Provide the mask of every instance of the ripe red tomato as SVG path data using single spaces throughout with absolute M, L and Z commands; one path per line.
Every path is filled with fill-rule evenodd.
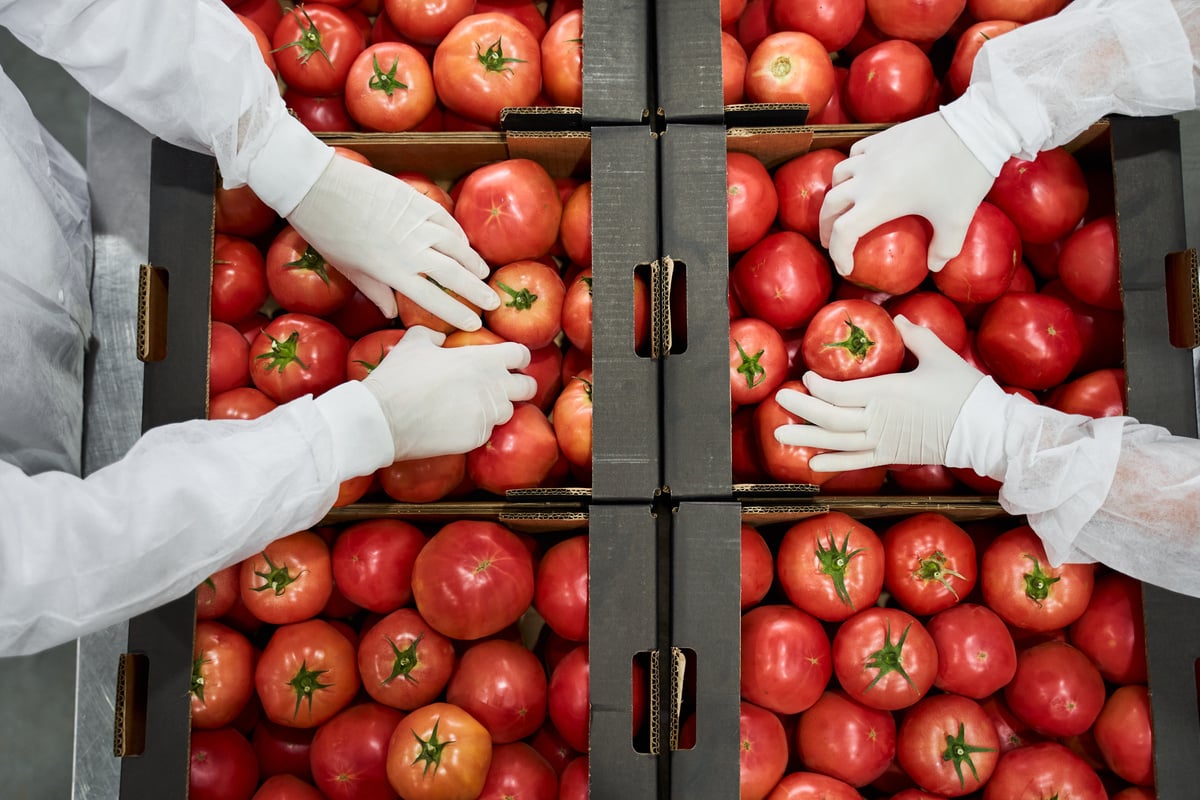
M 762 238 L 738 259 L 729 277 L 738 301 L 747 315 L 765 321 L 781 332 L 802 328 L 828 300 L 833 288 L 833 273 L 827 257 L 802 235 L 791 231 L 781 231 Z
M 520 643 L 496 639 L 491 639 L 474 644 L 464 652 L 446 689 L 446 701 L 463 709 L 486 728 L 493 742 L 499 744 L 514 742 L 533 734 L 545 723 L 548 687 L 545 670 L 537 657 Z
M 554 632 L 570 641 L 587 642 L 588 622 L 588 536 L 580 535 L 559 542 L 546 551 L 538 565 L 535 582 L 534 607 Z
M 249 352 L 249 345 L 239 331 L 231 325 L 213 320 L 210 327 L 209 382 L 209 392 L 212 397 L 237 388 L 245 387 L 250 383 Z
M 976 791 L 989 781 L 1000 755 L 998 736 L 988 716 L 975 701 L 952 693 L 928 696 L 907 710 L 900 728 L 897 751 L 897 759 L 901 767 L 922 788 L 946 797 L 956 797 Z
M 744 316 L 730 323 L 730 341 L 729 348 L 731 401 L 736 405 L 746 405 L 759 402 L 772 395 L 787 376 L 787 354 L 782 338 L 776 329 L 764 321 Z
M 998 207 L 983 201 L 976 211 L 968 228 L 962 250 L 958 255 L 948 261 L 942 270 L 933 274 L 934 283 L 941 292 L 953 300 L 964 303 L 984 303 L 991 302 L 1008 290 L 1022 258 L 1022 246 L 1016 225 Z
M 513 417 L 507 422 L 495 427 L 487 443 L 467 454 L 467 472 L 472 483 L 482 490 L 502 496 L 510 489 L 529 488 L 541 485 L 558 461 L 559 447 L 552 425 L 538 407 L 530 403 L 515 403 Z
M 818 797 L 822 800 L 861 800 L 862 796 L 854 787 L 833 777 L 814 772 L 794 772 L 785 776 L 775 787 L 767 797 L 767 800 L 813 800 Z M 910 800 L 896 795 L 892 800 Z
M 1081 734 L 1090 728 L 1103 707 L 1106 694 L 1103 678 L 1085 654 L 1066 642 L 1051 640 L 1033 646 L 1018 653 L 1016 674 L 1004 690 L 1005 701 L 1012 712 L 1036 731 L 1054 737 L 1063 737 Z
M 1042 287 L 1042 293 L 1061 299 L 1071 307 L 1080 336 L 1082 353 L 1076 365 L 1076 372 L 1085 373 L 1100 369 L 1121 366 L 1124 356 L 1124 337 L 1123 315 L 1119 312 L 1103 309 L 1083 303 L 1068 290 L 1060 280 L 1051 280 Z
M 430 3 L 423 0 L 385 0 L 384 7 L 388 21 L 400 35 L 420 44 L 435 45 L 443 39 L 457 23 L 474 12 L 475 3 L 471 0 L 442 0 L 442 2 Z
M 813 317 L 804 335 L 801 352 L 808 368 L 823 377 L 834 380 L 845 380 L 869 377 L 896 372 L 901 366 L 905 353 L 904 344 L 888 312 L 876 304 L 863 300 L 835 300 L 821 308 Z
M 854 247 L 854 270 L 846 279 L 860 286 L 894 295 L 907 293 L 917 288 L 928 275 L 928 248 L 931 238 L 931 226 L 921 217 L 909 215 L 886 222 L 863 235 Z
M 896 755 L 897 737 L 896 722 L 890 712 L 869 707 L 853 700 L 842 691 L 832 690 L 823 693 L 813 706 L 801 715 L 796 726 L 795 737 L 798 757 L 807 769 L 830 776 L 856 787 L 870 784 L 882 775 Z
M 255 654 L 249 640 L 241 633 L 213 620 L 199 620 L 196 625 L 191 686 L 191 724 L 194 729 L 215 729 L 230 725 L 238 717 L 253 693 L 253 671 Z
M 198 800 L 250 800 L 255 791 L 258 779 L 258 769 L 253 748 L 245 737 L 235 729 L 227 727 L 215 730 L 194 730 L 191 734 L 188 797 Z
M 278 725 L 269 720 L 260 718 L 252 733 L 252 744 L 257 758 L 260 776 L 291 775 L 307 783 L 312 780 L 310 759 L 311 743 L 315 733 L 315 729 L 299 729 Z
M 922 624 L 914 617 L 899 609 L 874 607 L 859 612 L 842 623 L 834 636 L 833 645 L 834 670 L 839 682 L 849 697 L 873 708 L 895 710 L 911 706 L 927 694 L 935 679 L 937 670 L 937 650 L 932 638 Z
M 980 563 L 981 586 L 985 603 L 1010 624 L 1031 631 L 1050 631 L 1068 626 L 1082 615 L 1089 603 L 1094 583 L 1094 564 L 1065 564 L 1057 568 L 1050 566 L 1041 541 L 1028 525 L 1023 525 L 1002 534 L 992 541 L 983 552 Z
M 436 96 L 432 72 L 424 56 L 413 47 L 399 42 L 385 42 L 372 45 L 361 52 L 351 65 L 345 87 L 345 105 L 350 116 L 365 130 L 392 132 L 413 130 L 426 119 L 436 104 Z
M 367 702 L 347 708 L 319 727 L 312 741 L 311 759 L 314 782 L 330 800 L 390 800 L 395 797 L 388 780 L 386 771 L 388 747 L 393 733 L 404 717 L 400 711 L 377 703 Z
M 1088 205 L 1088 188 L 1082 169 L 1073 155 L 1064 148 L 1058 147 L 1043 151 L 1031 162 L 1012 157 L 1006 162 L 986 198 L 1003 212 L 1016 224 L 1023 242 L 1039 244 L 1052 242 L 1065 236 L 1078 225 Z
M 558 777 L 553 768 L 535 749 L 525 742 L 515 742 L 494 747 L 489 772 L 478 800 L 506 800 L 518 798 L 528 798 L 532 800 L 554 800 L 559 797 Z
M 466 234 L 471 244 L 489 264 L 502 265 L 522 260 L 539 258 L 549 252 L 557 240 L 562 214 L 562 203 L 555 182 L 541 165 L 529 159 L 508 159 L 483 166 L 473 171 L 462 181 L 456 198 L 454 215 Z
M 275 224 L 278 219 L 276 212 L 258 198 L 247 185 L 227 190 L 218 182 L 214 192 L 215 215 L 214 230 L 218 233 L 241 237 L 252 238 L 263 234 Z
M 887 481 L 902 493 L 907 494 L 943 495 L 952 493 L 958 485 L 957 481 L 943 465 L 892 465 L 888 470 Z
M 572 650 L 560 660 L 554 669 L 548 684 L 548 714 L 555 728 L 567 744 L 578 752 L 588 752 L 589 722 L 590 711 L 589 700 L 589 652 L 587 644 L 582 644 Z
M 770 711 L 743 701 L 740 705 L 740 800 L 764 800 L 785 773 L 788 761 L 788 738 L 784 728 L 778 717 Z
M 591 369 L 573 377 L 554 403 L 552 422 L 558 444 L 567 461 L 578 470 L 590 472 L 592 464 L 592 428 L 593 406 Z
M 367 693 L 377 702 L 403 710 L 410 710 L 432 702 L 439 696 L 451 677 L 456 661 L 453 644 L 434 629 L 412 608 L 402 608 L 391 613 L 364 631 L 357 653 L 357 667 Z
M 263 256 L 253 243 L 244 238 L 218 233 L 214 236 L 213 255 L 213 277 L 211 307 L 211 315 L 214 320 L 231 324 L 237 323 L 259 310 L 268 296 Z
M 346 360 L 346 372 L 347 380 L 363 380 L 378 366 L 404 335 L 405 329 L 387 328 L 365 334 L 349 347 Z
M 465 711 L 449 703 L 432 703 L 416 710 L 404 718 L 393 734 L 388 748 L 387 775 L 392 788 L 407 800 L 474 800 L 481 793 L 492 758 L 492 742 L 485 728 Z
M 592 309 L 593 301 L 592 284 L 593 278 L 591 269 L 587 268 L 580 271 L 570 282 L 564 295 L 561 325 L 563 332 L 574 347 L 590 356 L 592 349 Z
M 731 254 L 747 250 L 766 234 L 774 220 L 778 210 L 778 199 L 772 179 L 765 166 L 754 156 L 739 152 L 728 152 L 727 157 L 727 191 L 728 249 Z
M 850 66 L 844 89 L 844 101 L 851 115 L 861 123 L 893 123 L 915 118 L 928 110 L 937 89 L 937 81 L 928 56 L 913 43 L 899 39 L 889 39 L 865 50 L 855 57 Z
M 740 591 L 741 607 L 743 611 L 757 604 L 765 597 L 772 583 L 774 570 L 773 557 L 765 540 L 756 529 L 743 523 L 741 527 Z
M 291 727 L 308 728 L 319 726 L 349 704 L 358 692 L 359 680 L 354 647 L 339 631 L 327 622 L 314 619 L 304 622 L 282 625 L 272 634 L 258 661 L 255 673 L 255 685 L 266 716 L 275 723 Z
M 777 572 L 780 583 L 790 601 L 799 608 L 826 622 L 843 621 L 876 603 L 883 584 L 884 552 L 879 537 L 867 526 L 843 513 L 834 511 L 799 521 L 785 532 L 777 557 Z
M 1074 800 L 1106 800 L 1108 796 L 1099 775 L 1087 762 L 1063 745 L 1056 742 L 1042 742 L 1014 749 L 1002 755 L 990 780 L 984 788 L 983 800 L 1006 800 L 1030 798 L 1068 797 Z
M 592 266 L 592 220 L 591 216 L 592 186 L 591 181 L 583 181 L 567 197 L 563 203 L 563 211 L 560 225 L 559 236 L 564 251 L 570 261 L 575 264 L 588 269 Z
M 721 35 L 722 51 L 722 86 L 723 104 L 728 106 L 741 103 L 744 97 L 745 89 L 745 75 L 748 64 L 748 55 L 736 37 L 723 30 Z
M 345 362 L 349 344 L 345 337 L 329 322 L 306 314 L 286 313 L 272 320 L 257 336 L 251 348 L 251 377 L 255 386 L 275 402 L 283 403 L 307 394 L 318 396 L 345 380 Z
M 867 0 L 867 12 L 875 25 L 885 36 L 917 42 L 931 42 L 940 38 L 948 32 L 965 8 L 966 0 L 918 0 L 918 2 L 891 0 Z
M 323 800 L 327 797 L 310 784 L 293 775 L 285 774 L 272 776 L 265 781 L 253 796 L 252 800 Z
M 925 512 L 907 518 L 891 526 L 883 535 L 882 540 L 885 555 L 884 587 L 904 609 L 915 615 L 928 616 L 948 608 L 964 599 L 974 588 L 978 574 L 975 547 L 969 534 L 945 516 L 934 512 Z
M 272 297 L 285 310 L 317 316 L 332 314 L 347 302 L 356 289 L 350 280 L 325 260 L 295 229 L 288 225 L 277 234 L 267 252 L 265 269 L 267 283 Z
M 284 101 L 289 111 L 295 115 L 307 129 L 315 133 L 322 132 L 352 132 L 357 130 L 357 126 L 348 114 L 344 97 L 339 95 L 316 97 L 289 89 L 283 95 Z
M 1006 19 L 981 18 L 985 20 L 974 23 L 959 35 L 951 61 L 946 73 L 946 82 L 952 97 L 956 98 L 965 92 L 973 72 L 973 64 L 980 48 L 988 41 L 1002 34 L 1020 27 L 1020 23 Z
M 329 548 L 323 539 L 312 531 L 301 531 L 270 543 L 264 550 L 242 562 L 239 579 L 242 602 L 255 617 L 270 624 L 282 624 L 299 622 L 316 616 L 329 600 L 333 578 Z
M 589 760 L 587 755 L 581 755 L 574 758 L 560 775 L 558 800 L 589 800 Z
M 1084 375 L 1054 389 L 1046 400 L 1046 405 L 1070 414 L 1079 414 L 1096 418 L 1108 416 L 1122 416 L 1126 414 L 1126 381 L 1124 369 L 1102 369 Z
M 762 605 L 744 613 L 741 629 L 741 695 L 744 699 L 780 714 L 795 714 L 804 711 L 814 704 L 826 688 L 832 675 L 832 660 L 830 643 L 822 625 L 815 617 L 790 605 Z
M 534 569 L 530 552 L 516 535 L 500 524 L 488 521 L 460 520 L 444 525 L 429 541 L 419 554 L 414 565 L 412 583 L 417 609 L 434 629 L 454 639 L 475 640 L 496 633 L 515 622 L 529 606 L 533 598 Z
M 1058 262 L 1058 274 L 1064 285 L 1070 292 L 1087 304 L 1115 311 L 1122 309 L 1117 241 L 1116 219 L 1114 215 L 1107 215 L 1083 225 L 1068 236 L 1063 245 Z
M 938 652 L 938 667 L 934 685 L 941 690 L 981 700 L 996 692 L 1011 681 L 1016 669 L 1017 654 L 1012 636 L 1003 620 L 987 607 L 971 603 L 960 603 L 936 614 L 925 624 Z
M 419 528 L 407 522 L 390 518 L 359 522 L 344 529 L 333 544 L 332 567 L 334 580 L 347 599 L 359 606 L 373 612 L 386 614 L 407 604 L 412 599 L 411 578 L 415 559 L 427 540 Z
M 508 340 L 521 343 L 532 349 L 544 347 L 552 343 L 562 330 L 563 306 L 565 291 L 562 280 L 557 270 L 539 261 L 523 260 L 507 264 L 494 271 L 488 283 L 501 299 L 500 307 L 484 312 L 484 321 L 491 330 Z
M 272 43 L 280 76 L 289 87 L 314 96 L 328 96 L 342 93 L 353 61 L 364 48 L 364 38 L 353 19 L 342 10 L 325 3 L 311 3 L 294 9 L 280 20 L 272 35 Z
M 864 21 L 866 10 L 866 0 L 841 0 L 835 4 L 817 0 L 799 0 L 791 2 L 777 2 L 768 4 L 771 20 L 776 30 L 789 30 L 805 32 L 817 38 L 828 52 L 836 52 L 848 45 Z
M 770 34 L 776 30 L 770 17 L 770 13 L 773 0 L 750 0 L 745 5 L 744 11 L 737 20 L 735 33 L 739 41 L 748 52 L 752 52 L 757 45 Z
M 239 597 L 238 577 L 240 570 L 240 564 L 233 564 L 214 573 L 204 580 L 196 589 L 196 615 L 198 620 L 216 619 L 225 615 L 233 606 Z
M 583 13 L 582 8 L 566 13 L 551 25 L 540 42 L 543 90 L 553 104 L 561 106 L 579 107 L 583 106 L 583 35 L 582 31 Z
M 963 315 L 955 304 L 943 294 L 929 291 L 919 291 L 913 293 L 888 299 L 883 305 L 893 319 L 899 316 L 903 316 L 912 323 L 929 328 L 951 349 L 957 352 L 965 348 L 967 343 L 967 328 Z M 915 366 L 915 357 L 913 357 L 911 366 Z
M 1093 731 L 1096 743 L 1108 768 L 1125 781 L 1144 786 L 1154 786 L 1153 733 L 1151 725 L 1149 694 L 1146 686 L 1131 684 L 1117 687 L 1108 698 L 1094 724 Z
M 783 228 L 800 233 L 813 242 L 819 242 L 819 214 L 825 195 L 832 186 L 832 174 L 834 166 L 848 157 L 842 152 L 833 148 L 824 148 L 811 151 L 786 162 L 775 170 L 773 180 L 778 197 L 778 222 Z M 834 4 L 821 4 L 827 7 L 835 7 Z
M 541 45 L 523 24 L 507 15 L 493 12 L 466 16 L 451 29 L 437 46 L 433 60 L 433 72 L 439 98 L 448 109 L 471 120 L 493 126 L 498 125 L 502 108 L 534 105 L 542 86 Z
M 403 503 L 421 503 L 432 502 L 444 498 L 461 485 L 466 477 L 466 454 L 453 454 L 420 459 L 399 461 L 377 471 L 381 488 L 393 500 Z
M 804 424 L 803 420 L 784 409 L 775 399 L 776 395 L 772 394 L 755 406 L 753 412 L 754 436 L 764 468 L 772 479 L 783 483 L 802 484 L 821 486 L 839 474 L 828 472 L 814 472 L 808 464 L 813 456 L 826 451 L 816 448 L 784 445 L 775 438 L 775 428 L 785 424 Z M 807 389 L 800 380 L 789 380 L 780 385 L 780 390 L 785 388 L 808 394 Z
M 785 103 L 806 104 L 812 114 L 819 113 L 829 101 L 834 89 L 834 71 L 828 52 L 819 40 L 810 34 L 797 31 L 781 31 L 769 35 L 753 48 L 746 70 L 745 87 L 746 100 L 755 103 Z
M 1068 4 L 1070 0 L 968 0 L 967 8 L 971 15 L 977 19 L 1003 19 L 1026 23 L 1054 15 Z
M 1146 647 L 1141 584 L 1134 579 L 1116 572 L 1108 572 L 1096 579 L 1090 600 L 1082 615 L 1069 626 L 1068 641 L 1089 656 L 1107 681 L 1118 684 L 1146 683 L 1147 679 Z
M 1030 293 L 1009 293 L 1003 295 L 990 305 L 979 325 L 976 343 L 980 355 L 998 381 L 1005 384 L 1036 390 L 1046 389 L 1061 383 L 1072 372 L 1082 352 L 1082 347 L 1072 310 L 1065 302 L 1044 294 Z

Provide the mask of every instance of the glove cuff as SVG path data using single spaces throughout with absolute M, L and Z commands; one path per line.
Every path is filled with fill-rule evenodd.
M 947 444 L 945 465 L 954 468 L 970 468 L 979 474 L 1003 481 L 1007 467 L 1007 457 L 1005 446 L 1009 407 L 1013 402 L 1029 402 L 1023 398 L 1004 392 L 990 376 L 985 376 L 974 387 L 959 412 Z
M 298 120 L 287 113 L 279 115 L 273 130 L 247 169 L 247 183 L 260 199 L 282 217 L 288 217 L 308 193 L 324 172 L 334 155 L 333 149 L 319 140 Z
M 359 381 L 347 381 L 316 398 L 314 402 L 331 430 L 336 473 L 341 481 L 368 474 L 393 463 L 395 450 L 390 426 L 374 394 Z
M 1011 156 L 1021 150 L 1020 138 L 1011 125 L 990 106 L 981 88 L 972 85 L 960 98 L 939 108 L 941 116 L 967 149 L 993 178 L 998 177 L 1001 169 Z

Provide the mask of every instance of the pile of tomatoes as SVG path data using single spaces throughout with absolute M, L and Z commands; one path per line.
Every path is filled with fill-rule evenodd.
M 582 106 L 582 0 L 557 0 L 549 4 L 526 0 L 462 0 L 434 3 L 411 0 L 332 0 L 296 4 L 275 0 L 225 0 L 255 37 L 265 60 L 280 82 L 287 107 L 311 130 L 327 132 L 496 130 L 504 107 L 552 106 Z

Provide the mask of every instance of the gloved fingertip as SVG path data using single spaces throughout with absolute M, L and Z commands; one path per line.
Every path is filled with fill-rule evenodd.
M 937 273 L 941 271 L 948 262 L 948 259 L 937 258 L 932 255 L 930 255 L 928 262 L 928 268 L 931 273 Z

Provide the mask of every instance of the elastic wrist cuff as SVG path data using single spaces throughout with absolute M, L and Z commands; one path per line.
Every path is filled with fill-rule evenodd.
M 320 177 L 334 156 L 333 149 L 316 138 L 303 124 L 288 113 L 284 113 L 279 116 L 274 129 L 248 168 L 247 183 L 259 198 L 282 217 L 290 215 Z
M 1024 399 L 1004 392 L 990 376 L 984 376 L 972 390 L 959 413 L 947 444 L 946 466 L 954 468 L 969 467 L 979 474 L 1002 481 L 1007 465 L 1005 446 L 1008 404 Z
M 395 451 L 390 427 L 384 414 L 373 394 L 359 381 L 348 381 L 323 394 L 314 401 L 331 430 L 337 474 L 343 480 L 368 474 L 393 463 Z
M 975 157 L 993 178 L 998 176 L 1003 166 L 1011 156 L 1021 149 L 1018 136 L 1009 124 L 992 109 L 979 88 L 972 86 L 959 98 L 939 108 L 942 117 L 964 145 Z

